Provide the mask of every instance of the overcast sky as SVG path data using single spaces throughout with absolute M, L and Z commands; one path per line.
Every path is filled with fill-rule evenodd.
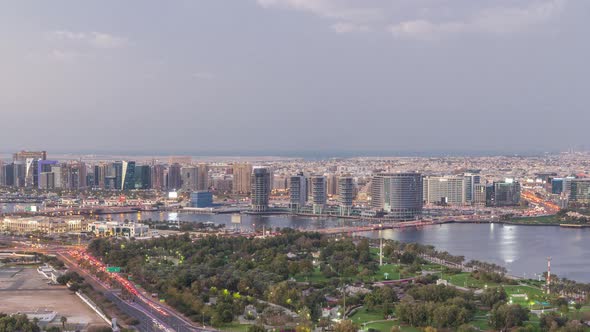
M 35 1 L 7 0 L 0 3 L 0 151 L 41 148 L 54 151 L 170 153 L 312 151 L 535 151 L 558 150 L 588 144 L 590 123 L 590 0 L 157 0 Z

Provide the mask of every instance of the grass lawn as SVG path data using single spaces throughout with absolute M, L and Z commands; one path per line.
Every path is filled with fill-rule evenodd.
M 311 274 L 311 276 L 307 276 L 297 275 L 293 277 L 299 282 L 325 282 L 328 280 L 321 272 L 319 268 L 320 267 L 316 267 Z
M 456 286 L 463 287 L 467 287 L 484 288 L 486 284 L 488 287 L 492 287 L 499 286 L 498 284 L 491 282 L 486 282 L 478 280 L 474 278 L 468 272 L 458 273 L 460 274 L 447 275 L 443 274 L 443 279 L 447 280 L 451 283 Z
M 529 217 L 525 217 L 513 218 L 509 221 L 513 222 L 527 224 L 558 224 L 563 223 L 559 217 L 555 215 L 551 215 L 549 216 Z
M 383 264 L 385 265 L 379 267 L 379 269 L 374 275 L 363 279 L 367 279 L 370 281 L 397 280 L 401 278 L 400 272 L 400 268 L 398 265 L 394 264 Z M 385 273 L 389 274 L 388 275 L 387 279 L 385 279 Z
M 375 322 L 377 323 L 368 324 L 366 325 L 365 330 L 367 330 L 371 328 L 382 332 L 389 332 L 393 326 L 397 326 L 399 325 L 397 321 L 389 320 L 391 321 Z M 406 332 L 414 332 L 423 331 L 419 328 L 417 328 L 409 326 L 401 326 L 401 331 Z
M 383 320 L 384 318 L 382 312 L 378 310 L 374 310 L 370 311 L 366 310 L 365 307 L 362 307 L 356 311 L 353 315 L 349 317 L 352 321 L 356 323 L 361 324 L 365 322 L 379 320 Z
M 512 303 L 518 304 L 526 308 L 533 309 L 541 309 L 544 307 L 539 303 L 544 302 L 549 302 L 549 297 L 540 289 L 533 287 L 529 286 L 513 285 L 503 285 L 504 288 L 509 297 L 512 301 Z M 526 294 L 528 297 L 518 297 L 512 296 L 516 294 Z M 535 304 L 530 304 L 535 301 Z
M 398 280 L 402 278 L 410 277 L 414 277 L 415 275 L 408 276 L 404 275 L 400 275 L 400 270 L 401 266 L 397 264 L 385 264 L 379 267 L 379 270 L 372 275 L 366 276 L 359 278 L 366 282 L 375 282 L 387 280 Z M 310 276 L 304 276 L 299 274 L 294 276 L 295 280 L 299 282 L 327 282 L 328 280 L 321 272 L 319 267 L 314 269 Z M 386 280 L 385 273 L 389 274 L 388 275 Z M 361 272 L 360 267 L 358 272 Z
M 530 297 L 537 298 L 545 298 L 546 294 L 540 289 L 529 286 L 515 285 L 504 285 L 503 287 L 508 295 L 517 294 L 526 294 Z
M 480 317 L 482 318 L 477 318 L 470 322 L 469 324 L 479 329 L 484 331 L 489 330 L 491 329 L 489 325 L 488 324 L 488 318 L 486 317 Z
M 233 323 L 226 324 L 219 328 L 219 330 L 223 331 L 238 332 L 247 332 L 248 329 L 250 325 L 248 324 L 241 324 L 237 322 L 231 322 Z
M 421 266 L 423 271 L 440 271 L 444 270 L 444 267 L 440 265 L 432 263 L 427 263 L 429 264 L 422 264 Z

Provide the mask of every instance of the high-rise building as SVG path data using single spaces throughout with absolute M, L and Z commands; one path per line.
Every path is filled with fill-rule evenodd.
M 198 166 L 198 172 L 197 189 L 200 191 L 204 191 L 208 190 L 210 185 L 209 182 L 209 166 L 205 163 L 199 163 Z
M 313 175 L 311 178 L 312 196 L 311 200 L 313 205 L 313 214 L 320 214 L 324 211 L 327 200 L 327 184 L 326 177 L 322 175 Z
M 563 191 L 564 193 L 564 179 L 562 178 L 553 178 L 551 181 L 551 193 L 553 194 L 560 195 Z
M 158 190 L 162 190 L 166 187 L 165 174 L 166 167 L 165 166 L 160 164 L 157 164 L 152 166 L 151 180 L 152 188 Z
M 123 161 L 122 164 L 122 170 L 121 185 L 120 185 L 122 190 L 130 190 L 135 189 L 135 162 L 133 161 Z
M 297 212 L 303 207 L 304 207 L 307 201 L 307 182 L 306 178 L 302 172 L 298 174 L 290 177 L 289 189 L 290 199 L 290 207 L 293 211 Z
M 46 160 L 47 155 L 46 151 L 24 151 L 24 150 L 13 154 L 13 161 L 19 161 L 24 163 L 24 186 L 29 188 L 34 187 L 38 187 L 39 183 L 38 176 L 39 176 L 38 163 L 41 160 Z
M 256 212 L 264 212 L 268 210 L 269 206 L 269 200 L 271 189 L 271 173 L 269 169 L 265 167 L 257 167 L 253 168 L 251 176 L 251 200 L 252 210 Z
M 106 187 L 106 177 L 109 176 L 109 170 L 113 168 L 108 165 L 109 164 L 101 164 L 97 165 L 94 165 L 93 170 L 94 168 L 94 180 L 93 187 L 96 188 L 105 189 Z
M 251 183 L 252 165 L 248 163 L 237 163 L 232 166 L 233 172 L 233 194 L 249 194 L 251 191 Z
M 40 178 L 42 173 L 51 173 L 52 171 L 52 167 L 58 164 L 58 162 L 57 161 L 45 160 L 38 160 L 37 163 L 37 170 L 38 174 L 37 176 L 39 184 L 38 183 L 38 188 L 41 189 L 53 189 L 55 188 L 53 179 L 55 175 L 45 175 L 45 188 L 42 188 Z M 48 179 L 51 178 L 51 180 Z
M 486 205 L 499 207 L 506 206 L 514 206 L 519 205 L 520 201 L 520 186 L 519 182 L 512 179 L 505 179 L 505 181 L 498 182 L 494 182 L 492 185 L 487 187 L 486 200 Z
M 579 178 L 570 180 L 571 184 L 569 199 L 570 203 L 581 204 L 590 204 L 590 179 L 584 178 Z
M 419 173 L 381 173 L 373 176 L 371 187 L 372 200 L 371 205 L 374 210 L 387 212 L 392 219 L 401 220 L 411 220 L 421 215 L 423 203 L 423 193 L 422 175 Z
M 12 164 L 6 164 L 3 166 L 4 172 L 3 171 L 4 177 L 4 185 L 7 186 L 16 186 L 15 182 L 14 171 L 14 163 L 10 163 Z
M 188 166 L 186 167 L 182 167 L 181 171 L 182 175 L 182 189 L 184 190 L 193 192 L 198 190 L 198 167 L 192 166 Z
M 55 189 L 55 173 L 51 172 L 42 172 L 39 176 L 39 189 L 46 190 L 50 190 Z
M 117 161 L 112 164 L 112 165 L 114 180 L 114 188 L 110 188 L 113 189 L 122 190 L 123 165 L 123 161 Z
M 168 167 L 168 180 L 167 187 L 169 190 L 173 190 L 182 188 L 182 186 L 181 165 L 177 163 L 174 163 Z
M 150 189 L 152 188 L 151 181 L 152 181 L 151 172 L 152 168 L 148 165 L 136 165 L 135 168 L 135 189 Z
M 329 173 L 325 175 L 326 179 L 326 192 L 328 196 L 334 196 L 338 194 L 338 187 L 339 189 L 338 182 L 338 177 L 335 175 L 337 174 Z
M 473 195 L 472 200 L 472 204 L 477 205 L 485 205 L 486 203 L 486 184 L 480 183 L 474 185 Z
M 349 176 L 341 176 L 338 181 L 339 203 L 340 210 L 340 214 L 347 216 L 351 214 L 353 205 L 354 195 L 354 181 L 353 177 Z
M 465 177 L 461 176 L 425 176 L 423 179 L 423 201 L 428 204 L 453 205 L 464 205 L 466 202 L 465 196 L 466 192 L 465 187 Z M 472 189 L 469 190 L 472 196 Z
M 216 192 L 226 194 L 232 192 L 232 185 L 233 179 L 228 175 L 220 175 L 222 176 L 217 176 L 212 179 L 211 184 L 212 189 Z
M 81 161 L 77 161 L 72 163 L 72 169 L 75 169 L 77 174 L 77 180 L 76 182 L 77 186 L 73 188 L 75 189 L 85 189 L 87 186 L 86 180 L 87 176 L 87 168 L 85 163 Z M 75 176 L 76 174 L 72 174 Z
M 25 187 L 26 171 L 25 161 L 17 160 L 13 162 L 13 168 L 14 186 L 20 188 Z
M 473 203 L 474 199 L 474 193 L 475 185 L 480 183 L 481 181 L 481 176 L 480 174 L 472 173 L 466 173 L 462 176 L 464 176 L 465 194 L 464 193 L 466 203 Z
M 62 167 L 58 165 L 56 165 L 51 167 L 51 173 L 53 173 L 53 182 L 54 188 L 63 188 L 62 173 L 63 175 L 62 168 Z
M 0 162 L 0 186 L 5 186 L 6 184 L 5 166 L 4 162 L 1 159 Z

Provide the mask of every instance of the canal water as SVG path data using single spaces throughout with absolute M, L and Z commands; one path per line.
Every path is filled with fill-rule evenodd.
M 552 258 L 551 263 L 552 273 L 581 282 L 590 282 L 590 229 L 576 229 L 553 226 L 524 226 L 493 224 L 445 224 L 419 228 L 412 228 L 366 232 L 361 234 L 371 238 L 393 239 L 404 242 L 415 242 L 434 245 L 438 250 L 447 251 L 454 255 L 464 255 L 468 260 L 474 259 L 498 264 L 507 268 L 510 274 L 530 278 L 537 278 L 537 275 L 546 270 L 548 256 Z M 330 227 L 363 225 L 363 223 L 346 219 L 330 218 L 315 218 L 291 216 L 260 216 L 242 215 L 242 223 L 239 227 L 246 229 L 265 227 L 286 227 L 309 230 Z M 144 213 L 114 215 L 108 216 L 114 220 L 164 220 L 206 222 L 212 222 L 216 224 L 224 224 L 228 227 L 234 227 L 231 223 L 231 215 L 209 215 L 166 212 L 142 212 Z

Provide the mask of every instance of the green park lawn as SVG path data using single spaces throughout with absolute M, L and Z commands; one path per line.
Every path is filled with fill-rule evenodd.
M 384 320 L 383 314 L 381 311 L 375 310 L 369 311 L 364 308 L 366 307 L 360 307 L 352 316 L 348 317 L 354 322 L 358 324 L 361 324 L 369 321 Z
M 485 288 L 485 286 L 492 287 L 499 286 L 498 284 L 491 282 L 486 282 L 473 278 L 470 273 L 466 272 L 455 274 L 450 275 L 446 274 L 443 274 L 443 279 L 448 280 L 452 284 L 456 286 L 462 287 L 475 288 Z
M 374 282 L 388 280 L 400 280 L 400 266 L 393 264 L 385 264 L 379 267 L 379 270 L 372 275 L 362 277 L 361 279 L 366 282 Z M 296 281 L 301 282 L 325 282 L 329 280 L 322 274 L 319 268 L 314 268 L 314 269 L 310 276 L 296 275 L 294 277 Z M 387 273 L 387 280 L 385 277 L 385 273 Z
M 294 276 L 295 280 L 299 282 L 325 282 L 328 280 L 327 279 L 320 270 L 319 267 L 315 267 L 313 271 L 310 276 L 308 276 L 298 275 Z
M 219 330 L 223 331 L 238 332 L 247 332 L 250 325 L 248 324 L 241 324 L 237 322 L 234 322 L 226 324 L 219 328 Z
M 513 218 L 509 221 L 511 222 L 527 224 L 558 224 L 562 223 L 561 218 L 555 215 L 548 215 L 550 216 L 528 217 L 523 217 Z
M 399 280 L 401 276 L 400 273 L 400 268 L 398 265 L 392 264 L 385 264 L 381 266 L 380 266 L 378 271 L 372 276 L 370 278 L 371 281 L 395 280 Z M 387 278 L 384 277 L 387 272 Z
M 397 322 L 393 320 L 388 321 L 384 319 L 382 312 L 378 310 L 367 311 L 364 307 L 359 309 L 349 318 L 355 323 L 365 330 L 367 330 L 370 328 L 384 332 L 390 331 L 392 326 L 397 325 Z M 418 331 L 420 330 L 409 327 L 409 329 L 402 327 L 402 331 Z M 372 322 L 372 323 L 364 325 L 368 322 Z

